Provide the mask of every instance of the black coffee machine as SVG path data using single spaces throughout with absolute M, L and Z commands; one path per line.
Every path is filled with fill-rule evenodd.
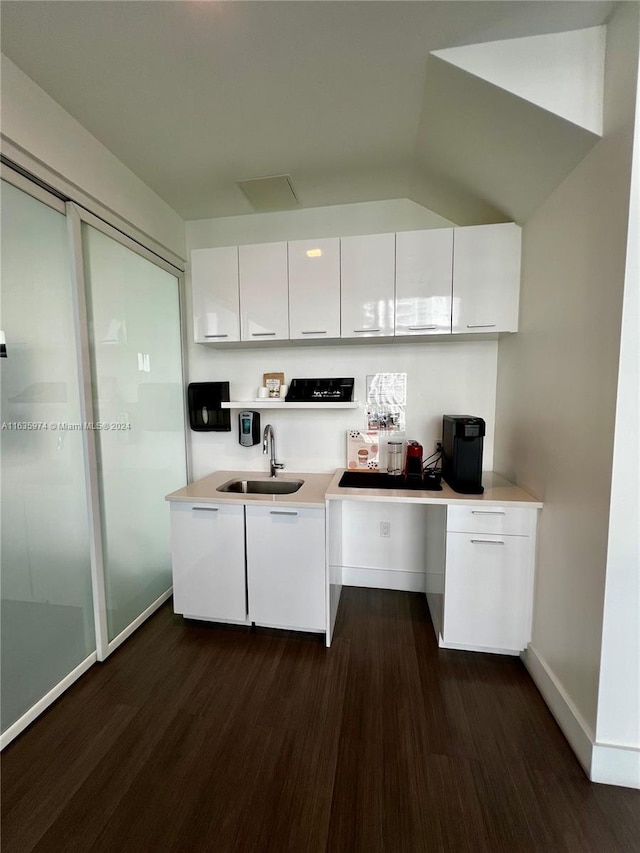
M 442 473 L 445 480 L 454 491 L 463 494 L 482 494 L 484 490 L 481 482 L 483 441 L 485 433 L 485 422 L 481 417 L 444 415 L 442 439 L 443 451 Z

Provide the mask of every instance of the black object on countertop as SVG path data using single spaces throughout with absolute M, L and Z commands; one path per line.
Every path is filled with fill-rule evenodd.
M 482 418 L 466 415 L 443 415 L 443 435 L 442 440 L 443 456 L 442 473 L 445 480 L 455 492 L 463 494 L 482 494 L 484 490 L 481 482 L 482 472 L 483 438 L 485 434 L 485 422 Z
M 389 474 L 383 472 L 351 471 L 345 471 L 338 484 L 339 487 L 354 488 L 399 489 L 441 491 L 440 475 L 436 473 L 425 474 L 424 478 L 416 477 L 407 477 Z

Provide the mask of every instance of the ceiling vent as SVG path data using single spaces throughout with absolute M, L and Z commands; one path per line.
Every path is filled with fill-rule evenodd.
M 256 212 L 280 211 L 298 208 L 300 204 L 293 188 L 291 177 L 287 175 L 278 175 L 236 182 Z

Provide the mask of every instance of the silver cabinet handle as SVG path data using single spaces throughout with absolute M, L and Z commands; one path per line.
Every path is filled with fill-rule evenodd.
M 467 324 L 467 328 L 493 328 L 497 325 L 495 324 Z
M 503 511 L 491 510 L 487 510 L 483 511 L 472 511 L 472 514 L 483 515 L 505 515 L 507 514 Z
M 408 330 L 414 331 L 423 330 L 433 330 L 437 329 L 437 325 L 424 325 L 420 326 L 407 326 Z
M 298 513 L 294 511 L 271 511 L 270 514 L 275 515 L 279 515 L 296 516 L 299 514 Z
M 494 544 L 503 545 L 505 544 L 503 540 L 486 540 L 470 539 L 471 543 L 476 544 Z
M 192 507 L 193 512 L 194 511 L 213 512 L 217 512 L 219 508 L 217 507 Z
M 319 330 L 317 331 L 304 331 L 300 332 L 304 335 L 321 334 L 326 334 L 328 330 Z
M 203 336 L 206 338 L 227 338 L 229 334 L 207 334 Z
M 356 333 L 377 332 L 378 332 L 382 331 L 378 328 L 369 328 L 367 329 L 354 329 L 353 332 Z
M 273 331 L 272 332 L 252 333 L 251 332 L 252 336 L 275 336 L 277 332 Z

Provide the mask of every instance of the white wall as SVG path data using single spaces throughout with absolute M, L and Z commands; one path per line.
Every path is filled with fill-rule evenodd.
M 524 225 L 520 332 L 499 343 L 496 425 L 496 469 L 545 501 L 539 525 L 539 545 L 532 648 L 557 696 L 569 711 L 584 739 L 595 742 L 611 492 L 611 477 L 630 190 L 630 176 L 638 50 L 638 4 L 620 4 L 609 24 L 606 61 L 604 137 Z
M 243 349 L 229 351 L 196 344 L 191 347 L 189 381 L 231 381 L 231 397 L 242 400 L 253 398 L 265 372 L 284 372 L 286 378 L 353 376 L 356 381 L 355 399 L 365 399 L 365 376 L 377 372 L 407 372 L 408 379 L 407 437 L 421 441 L 427 449 L 432 447 L 441 434 L 442 414 L 471 414 L 483 417 L 487 423 L 484 459 L 484 467 L 490 470 L 493 460 L 493 438 L 497 345 L 496 341 L 475 341 L 463 343 L 450 342 L 373 345 Z M 365 427 L 363 407 L 353 410 L 275 410 L 262 413 L 262 427 L 269 421 L 275 428 L 279 460 L 285 463 L 288 471 L 331 471 L 346 465 L 346 430 Z M 197 479 L 217 469 L 268 470 L 268 462 L 260 447 L 244 448 L 238 444 L 237 413 L 232 413 L 232 433 L 191 432 L 193 475 Z
M 626 274 L 624 295 L 613 462 L 601 668 L 596 734 L 598 743 L 630 745 L 640 750 L 640 395 L 640 90 L 637 99 Z M 640 755 L 636 763 L 636 786 L 640 788 Z M 604 776 L 607 767 L 601 767 L 600 771 Z
M 277 212 L 192 221 L 187 223 L 187 249 L 192 249 L 231 245 L 338 236 L 351 236 L 407 230 L 446 227 L 454 224 L 419 204 L 407 199 L 392 199 L 378 202 L 368 202 Z
M 353 376 L 356 380 L 355 398 L 364 400 L 366 375 L 376 372 L 408 372 L 407 434 L 431 449 L 441 433 L 441 414 L 475 414 L 487 420 L 484 465 L 489 470 L 493 462 L 493 435 L 497 348 L 497 341 L 450 341 L 428 343 L 313 346 L 225 350 L 189 343 L 189 381 L 230 380 L 232 399 L 251 399 L 266 372 L 285 372 L 285 379 L 327 376 Z M 187 222 L 187 248 L 193 248 L 338 235 L 343 236 L 418 228 L 445 227 L 452 224 L 422 206 L 405 199 Z M 363 408 L 351 411 L 271 411 L 267 417 L 276 429 L 279 455 L 290 470 L 329 471 L 345 465 L 347 429 L 365 427 Z M 195 479 L 220 467 L 265 470 L 267 464 L 259 448 L 243 449 L 237 442 L 237 418 L 234 414 L 232 434 L 191 433 L 193 472 Z M 190 304 L 190 277 L 187 269 L 187 291 Z M 189 304 L 189 338 L 193 338 Z
M 68 113 L 3 54 L 1 58 L 2 125 L 3 150 L 25 168 L 35 173 L 41 172 L 43 168 L 57 174 L 130 225 L 179 256 L 184 257 L 184 222 L 175 211 L 171 208 Z M 13 147 L 8 151 L 7 140 Z

